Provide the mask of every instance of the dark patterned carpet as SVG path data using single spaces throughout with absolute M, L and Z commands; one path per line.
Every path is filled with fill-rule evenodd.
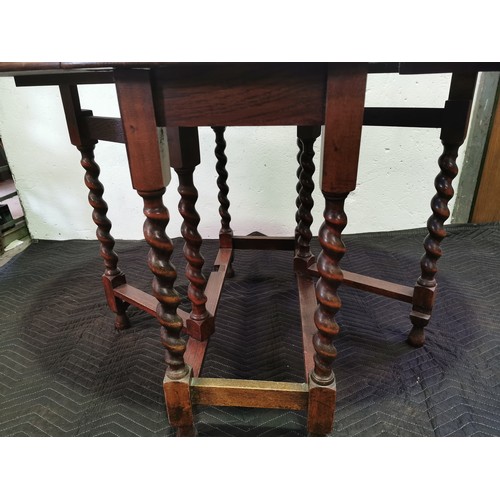
M 165 368 L 156 320 L 140 310 L 129 308 L 133 327 L 122 334 L 114 330 L 112 314 L 108 311 L 100 281 L 102 266 L 96 241 L 39 241 L 0 268 L 0 436 L 170 436 L 161 386 Z M 410 305 L 345 287 L 339 291 L 344 305 L 338 316 L 342 329 L 336 344 L 338 355 L 335 366 L 338 394 L 336 421 L 332 436 L 500 436 L 500 224 L 449 226 L 449 238 L 443 242 L 444 256 L 439 262 L 439 291 L 425 346 L 415 350 L 405 343 Z M 302 352 L 298 303 L 290 252 L 237 251 L 235 262 L 236 277 L 226 282 L 215 333 L 207 351 L 203 376 L 216 377 L 302 381 Z M 417 280 L 424 230 L 345 236 L 348 252 L 342 263 L 345 269 L 409 285 Z M 305 436 L 305 412 L 232 408 L 197 407 L 195 415 L 200 436 Z M 129 283 L 149 292 L 151 276 L 145 264 L 147 249 L 144 242 L 118 242 L 116 247 Z M 204 242 L 203 252 L 209 269 L 216 252 L 216 241 Z M 181 245 L 178 239 L 174 259 L 180 275 L 184 275 Z M 182 276 L 177 289 L 185 295 L 186 283 Z

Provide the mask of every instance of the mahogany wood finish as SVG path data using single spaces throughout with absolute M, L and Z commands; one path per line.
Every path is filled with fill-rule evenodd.
M 207 300 L 206 307 L 210 314 L 215 317 L 225 278 L 230 277 L 231 267 L 231 263 L 233 254 L 232 249 L 220 248 L 214 263 L 213 270 L 210 274 L 206 288 Z
M 449 217 L 448 203 L 455 194 L 451 183 L 458 173 L 458 168 L 456 162 L 459 148 L 463 143 L 466 136 L 470 111 L 476 83 L 476 74 L 459 74 L 455 73 L 452 77 L 449 98 L 445 105 L 445 115 L 440 137 L 443 145 L 443 152 L 438 161 L 440 172 L 435 180 L 436 193 L 431 202 L 432 213 L 427 223 L 429 234 L 424 241 L 425 253 L 420 261 L 421 274 L 415 287 L 413 299 L 413 307 L 410 316 L 412 327 L 408 336 L 408 342 L 415 347 L 423 346 L 425 339 L 424 329 L 429 322 L 434 302 L 437 283 L 435 277 L 437 270 L 437 261 L 442 256 L 441 243 L 446 235 L 444 223 Z
M 130 323 L 126 313 L 129 304 L 116 297 L 113 292 L 114 288 L 125 283 L 126 279 L 124 273 L 118 268 L 118 257 L 114 249 L 115 241 L 111 234 L 111 221 L 107 216 L 108 206 L 103 197 L 104 188 L 99 179 L 100 171 L 99 165 L 95 162 L 94 149 L 97 142 L 86 126 L 87 121 L 92 115 L 91 111 L 81 109 L 78 91 L 76 85 L 60 85 L 59 87 L 71 142 L 81 152 L 81 164 L 85 171 L 84 181 L 89 190 L 88 199 L 89 203 L 93 209 L 92 214 L 93 221 L 97 225 L 96 236 L 100 243 L 100 252 L 105 264 L 105 271 L 102 277 L 106 298 L 110 308 L 115 314 L 115 327 L 120 330 L 128 328 Z
M 328 74 L 325 116 L 325 129 L 323 134 L 321 174 L 321 188 L 324 193 L 347 193 L 354 190 L 356 186 L 359 152 L 364 114 L 364 102 L 367 74 L 367 64 L 336 64 L 329 66 Z
M 374 278 L 343 270 L 343 285 L 351 286 L 351 287 L 405 302 L 412 303 L 414 293 L 414 289 L 411 287 L 394 283 L 384 280 Z M 315 277 L 320 276 L 315 263 L 308 268 L 308 274 Z
M 94 160 L 94 145 L 78 147 L 82 155 L 81 164 L 86 169 L 85 179 L 85 183 L 89 190 L 88 200 L 93 209 L 92 216 L 94 222 L 97 226 L 96 235 L 100 243 L 100 252 L 105 264 L 105 271 L 103 277 L 103 281 L 109 306 L 115 314 L 115 327 L 120 330 L 128 328 L 131 325 L 125 311 L 129 304 L 114 296 L 113 289 L 117 286 L 125 283 L 125 276 L 118 267 L 118 257 L 114 249 L 115 241 L 111 234 L 112 223 L 107 216 L 108 207 L 103 198 L 104 187 L 99 180 L 100 168 Z
M 229 211 L 230 203 L 228 198 L 229 188 L 227 184 L 228 174 L 226 167 L 228 158 L 225 153 L 226 146 L 226 142 L 224 137 L 225 127 L 212 127 L 215 134 L 215 138 L 216 146 L 214 152 L 217 160 L 216 165 L 216 170 L 218 175 L 217 184 L 219 191 L 218 195 L 219 207 L 219 214 L 221 218 L 221 228 L 219 232 L 219 240 L 221 248 L 233 248 L 233 232 L 230 226 L 231 218 Z M 226 276 L 229 278 L 234 277 L 234 270 L 232 264 L 234 260 L 234 253 L 232 253 Z
M 20 87 L 26 86 L 62 85 L 102 84 L 110 83 L 114 83 L 113 73 L 109 70 L 97 71 L 79 71 L 69 72 L 65 71 L 44 73 L 42 68 L 40 71 L 30 74 L 25 72 L 19 73 L 15 77 L 16 85 Z
M 296 218 L 297 225 L 295 233 L 296 241 L 296 250 L 294 264 L 295 271 L 304 270 L 310 266 L 315 260 L 310 248 L 310 243 L 312 238 L 311 227 L 313 220 L 312 213 L 311 213 L 314 203 L 312 195 L 314 188 L 313 176 L 315 171 L 315 166 L 313 159 L 315 154 L 313 147 L 316 140 L 321 134 L 321 127 L 306 127 L 302 126 L 297 128 L 297 133 L 299 149 L 298 160 L 299 162 L 297 191 L 298 195 L 296 202 L 297 209 Z
M 317 384 L 310 376 L 309 383 L 308 394 L 309 398 L 308 403 L 308 418 L 307 427 L 309 436 L 316 436 L 321 437 L 330 433 L 333 427 L 334 419 L 334 412 L 336 401 L 336 386 L 335 379 L 327 386 L 321 384 Z
M 321 63 L 182 63 L 154 70 L 154 88 L 156 96 L 156 112 L 159 126 L 212 126 L 309 125 L 321 125 L 323 121 L 326 65 Z
M 150 76 L 147 70 L 121 69 L 114 72 L 116 89 L 125 138 L 131 178 L 134 189 L 144 192 L 157 192 L 165 187 L 165 174 L 162 166 L 153 106 Z
M 176 312 L 181 299 L 174 288 L 177 272 L 170 259 L 174 247 L 165 230 L 170 218 L 168 210 L 164 205 L 162 199 L 165 189 L 153 108 L 149 75 L 146 70 L 116 70 L 115 75 L 118 99 L 126 139 L 127 151 L 133 184 L 144 201 L 144 214 L 146 218 L 144 225 L 144 237 L 150 248 L 148 256 L 148 265 L 153 274 L 153 294 L 158 301 L 156 315 L 161 326 L 161 340 L 166 349 L 167 377 L 173 380 L 183 379 L 190 371 L 183 358 L 187 343 L 181 336 L 183 321 Z
M 144 236 L 146 241 L 151 247 L 148 256 L 148 265 L 154 276 L 153 281 L 153 294 L 158 301 L 156 315 L 161 325 L 161 339 L 166 351 L 167 375 L 171 378 L 176 380 L 184 377 L 189 369 L 184 362 L 183 356 L 186 348 L 186 341 L 180 337 L 183 326 L 183 322 L 177 311 L 181 299 L 174 287 L 177 276 L 176 270 L 170 260 L 173 249 L 173 244 L 166 234 L 165 229 L 169 221 L 169 213 L 162 200 L 165 188 L 155 192 L 137 191 L 144 200 L 144 214 L 146 218 L 144 225 Z
M 178 429 L 178 435 L 195 435 L 189 387 L 192 370 L 190 366 L 185 363 L 186 341 L 181 335 L 184 323 L 177 311 L 181 299 L 174 286 L 177 275 L 176 269 L 170 261 L 174 246 L 165 231 L 170 218 L 168 210 L 163 204 L 162 197 L 165 191 L 165 175 L 161 161 L 154 111 L 150 75 L 148 70 L 121 69 L 115 71 L 116 88 L 126 142 L 127 152 L 133 186 L 144 201 L 144 214 L 146 218 L 144 225 L 144 237 L 150 248 L 148 256 L 148 265 L 153 274 L 153 294 L 158 301 L 156 316 L 161 326 L 160 333 L 162 344 L 166 348 L 165 357 L 167 368 L 164 383 L 164 391 L 169 419 L 172 425 Z M 174 153 L 182 154 L 180 145 Z
M 189 338 L 187 344 L 186 351 L 184 357 L 186 363 L 192 368 L 193 376 L 198 377 L 200 376 L 205 354 L 206 350 L 208 346 L 208 339 L 204 341 L 199 341 L 193 338 Z
M 200 221 L 200 217 L 195 207 L 198 195 L 193 178 L 195 167 L 200 163 L 198 133 L 197 128 L 168 128 L 167 133 L 169 145 L 169 152 L 171 165 L 178 174 L 179 184 L 178 191 L 181 196 L 178 207 L 183 220 L 181 232 L 185 242 L 183 250 L 187 262 L 185 272 L 189 282 L 188 291 L 188 298 L 192 305 L 192 310 L 186 327 L 192 336 L 200 340 L 205 340 L 214 330 L 214 323 L 213 318 L 208 312 L 205 305 L 207 301 L 205 290 L 207 282 L 202 270 L 205 261 L 201 253 L 202 238 L 197 229 Z
M 339 263 L 345 252 L 345 247 L 341 238 L 341 233 L 347 223 L 347 218 L 344 212 L 344 201 L 348 193 L 337 195 L 326 194 L 326 207 L 324 213 L 325 220 L 320 229 L 319 238 L 322 250 L 318 258 L 318 271 L 320 277 L 316 285 L 316 296 L 319 303 L 314 318 L 317 329 L 313 342 L 316 353 L 314 358 L 315 364 L 311 377 L 318 385 L 328 385 L 334 381 L 334 376 L 332 366 L 337 353 L 332 341 L 339 332 L 339 327 L 335 319 L 335 315 L 341 307 L 341 302 L 336 290 L 343 281 L 343 275 Z
M 259 234 L 252 234 L 244 237 L 238 236 L 234 236 L 232 240 L 233 249 L 244 249 L 267 250 L 286 250 L 293 251 L 296 245 L 296 239 L 289 237 L 270 237 Z
M 100 140 L 112 142 L 125 143 L 124 133 L 121 119 L 114 118 L 93 116 L 84 116 L 83 118 L 85 126 L 86 126 L 90 136 Z
M 313 277 L 303 273 L 296 274 L 299 297 L 299 302 L 301 318 L 304 364 L 304 372 L 305 380 L 308 380 L 310 374 L 314 368 L 314 358 L 315 352 L 313 342 L 313 337 L 317 330 L 314 319 L 317 303 L 315 287 L 315 281 Z
M 128 284 L 124 284 L 116 287 L 113 291 L 115 296 L 144 311 L 153 316 L 156 316 L 156 310 L 158 305 L 158 301 L 155 297 L 132 286 Z
M 322 163 L 321 187 L 325 200 L 324 221 L 319 232 L 319 240 L 322 250 L 318 257 L 317 266 L 320 277 L 316 285 L 316 295 L 318 303 L 314 318 L 317 330 L 313 338 L 313 345 L 316 353 L 314 357 L 314 368 L 309 377 L 310 390 L 308 430 L 311 435 L 322 435 L 331 432 L 336 398 L 336 388 L 333 364 L 337 354 L 333 341 L 340 329 L 334 317 L 342 304 L 336 291 L 344 279 L 339 263 L 346 250 L 340 235 L 348 222 L 344 209 L 344 202 L 349 192 L 355 189 L 356 184 L 359 150 L 363 120 L 367 67 L 361 64 L 345 66 L 341 65 L 329 66 L 328 71 Z
M 191 391 L 192 371 L 190 367 L 182 378 L 172 378 L 168 373 L 168 369 L 165 376 L 163 385 L 167 412 L 170 424 L 177 429 L 177 436 L 184 437 L 196 436 L 197 432 L 194 423 Z
M 281 408 L 307 410 L 309 436 L 327 435 L 333 427 L 336 393 L 334 361 L 337 354 L 333 342 L 339 330 L 335 317 L 341 305 L 338 290 L 341 283 L 412 304 L 410 342 L 414 346 L 422 345 L 435 298 L 437 266 L 449 211 L 447 205 L 453 195 L 452 180 L 457 174 L 456 157 L 465 137 L 478 70 L 500 70 L 500 64 L 486 63 L 65 63 L 0 63 L 0 72 L 15 76 L 17 86 L 59 85 L 71 141 L 80 151 L 105 266 L 104 281 L 109 305 L 117 315 L 117 326 L 126 327 L 125 309 L 130 303 L 157 317 L 166 354 L 167 369 L 163 385 L 169 420 L 179 436 L 196 436 L 192 404 Z M 346 250 L 341 236 L 347 221 L 343 203 L 350 192 L 355 190 L 362 126 L 440 127 L 443 152 L 438 162 L 440 170 L 435 182 L 436 189 L 421 265 L 421 275 L 414 288 L 341 270 L 340 261 Z M 304 383 L 211 379 L 202 377 L 203 360 L 214 325 L 225 279 L 231 276 L 234 250 L 251 249 L 292 251 L 299 295 L 304 358 Z M 229 126 L 255 126 L 288 125 L 297 126 L 298 170 L 296 226 L 294 238 L 273 238 L 258 234 L 245 237 L 234 236 L 230 225 L 225 128 Z M 94 147 L 99 139 L 126 144 L 132 184 L 144 201 L 144 235 L 150 247 L 148 263 L 153 275 L 153 295 L 143 292 L 126 283 L 123 273 L 119 270 L 98 167 L 94 159 Z M 367 74 L 371 72 L 427 73 L 453 72 L 449 97 L 443 108 L 364 108 Z M 192 173 L 200 161 L 197 126 L 211 126 L 214 131 L 219 210 L 221 218 L 220 248 L 208 280 L 202 275 L 201 237 L 197 229 L 201 218 L 195 208 L 197 194 Z M 170 261 L 173 245 L 166 232 L 170 214 L 162 202 L 167 176 L 160 155 L 157 127 L 166 127 L 171 166 L 179 173 L 180 212 L 184 220 L 182 227 L 191 312 L 179 309 L 180 297 L 175 289 L 177 272 Z M 77 84 L 115 83 L 120 107 L 120 118 L 96 117 L 80 107 Z M 316 261 L 310 250 L 313 199 L 314 143 L 323 125 L 320 188 L 325 200 L 324 221 L 319 232 L 320 253 Z M 188 333 L 187 342 L 180 332 Z
M 297 144 L 298 150 L 296 158 L 299 165 L 297 169 L 296 174 L 298 181 L 296 185 L 296 191 L 299 196 L 301 187 L 300 177 L 302 172 L 302 167 L 300 162 L 303 149 L 303 145 L 301 140 L 297 136 Z M 298 195 L 295 203 L 297 210 L 295 216 L 296 226 L 295 230 L 294 241 L 297 241 L 298 235 L 298 226 L 300 222 L 299 210 L 301 204 L 300 199 Z
M 131 305 L 133 305 L 153 316 L 157 316 L 158 301 L 155 297 L 134 287 L 129 284 L 125 283 L 114 288 L 113 291 L 114 295 L 124 301 Z M 185 323 L 190 314 L 180 309 L 177 309 L 177 313 Z
M 225 127 L 212 127 L 216 138 L 216 146 L 214 152 L 217 160 L 216 169 L 218 175 L 217 184 L 219 191 L 218 195 L 219 207 L 219 213 L 221 218 L 220 241 L 222 247 L 231 247 L 231 241 L 233 234 L 233 232 L 230 226 L 231 218 L 229 211 L 230 203 L 228 198 L 229 188 L 227 184 L 228 174 L 226 167 L 228 159 L 225 153 L 226 146 L 226 142 L 224 137 Z

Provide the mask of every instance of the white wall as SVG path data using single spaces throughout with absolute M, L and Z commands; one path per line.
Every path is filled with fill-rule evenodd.
M 79 164 L 79 152 L 70 145 L 58 89 L 54 87 L 16 88 L 12 78 L 0 78 L 0 133 L 24 208 L 32 236 L 39 239 L 94 239 L 95 231 L 87 198 L 87 190 L 83 183 L 83 169 Z M 438 172 L 437 160 L 441 152 L 438 130 L 364 127 L 363 132 L 357 190 L 349 196 L 346 208 L 349 220 L 345 233 L 394 230 L 424 226 L 430 213 L 429 202 L 434 193 L 433 180 Z M 243 128 L 228 128 L 226 133 L 232 224 L 236 234 L 246 234 L 257 230 L 269 235 L 292 235 L 295 227 L 296 143 L 294 127 Z M 142 239 L 142 200 L 131 187 L 124 145 L 101 142 L 96 149 L 96 159 L 102 169 L 102 180 L 113 226 L 112 234 L 118 239 Z M 369 75 L 366 100 L 366 106 L 402 106 L 409 105 L 442 107 L 448 93 L 450 75 L 401 76 L 395 75 Z M 195 180 L 200 194 L 197 210 L 202 216 L 200 232 L 204 238 L 217 238 L 219 224 L 213 133 L 210 128 L 200 128 L 202 164 L 197 167 Z M 95 115 L 119 116 L 116 95 L 112 85 L 80 86 L 82 107 L 92 109 Z M 175 174 L 164 198 L 172 217 L 166 232 L 172 237 L 179 236 L 181 221 L 177 211 L 177 179 Z M 318 191 L 315 198 L 313 233 L 317 232 L 322 216 L 323 202 Z M 315 162 L 319 171 L 321 139 L 317 141 Z

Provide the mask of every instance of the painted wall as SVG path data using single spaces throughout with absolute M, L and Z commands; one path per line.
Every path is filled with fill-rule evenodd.
M 70 144 L 58 91 L 56 87 L 16 88 L 12 78 L 0 78 L 0 132 L 22 202 L 32 236 L 39 239 L 94 239 L 95 231 L 87 198 L 87 190 L 83 183 L 83 170 L 79 165 L 79 152 Z M 437 160 L 441 152 L 438 130 L 364 127 L 363 132 L 357 190 L 349 196 L 346 206 L 349 221 L 345 233 L 395 230 L 424 226 L 430 213 L 429 202 L 434 193 L 433 180 L 438 172 Z M 296 146 L 294 127 L 270 127 L 262 128 L 234 127 L 226 132 L 232 224 L 235 234 L 247 234 L 256 230 L 269 235 L 293 235 L 295 225 Z M 142 239 L 142 200 L 131 187 L 124 145 L 102 142 L 97 145 L 96 158 L 102 169 L 101 180 L 105 187 L 105 198 L 110 206 L 108 214 L 113 223 L 113 236 L 118 239 Z M 401 76 L 397 75 L 369 75 L 366 99 L 366 106 L 442 106 L 448 94 L 450 75 Z M 208 128 L 200 128 L 202 164 L 197 167 L 195 179 L 199 192 L 198 211 L 203 216 L 199 229 L 204 238 L 217 238 L 219 227 L 213 132 Z M 119 116 L 116 95 L 112 85 L 80 87 L 82 107 L 92 109 L 95 115 Z M 174 174 L 164 199 L 171 213 L 171 221 L 167 229 L 169 237 L 179 236 L 181 220 L 177 210 L 177 179 Z M 314 212 L 313 234 L 317 232 L 322 216 L 323 203 L 320 195 L 316 192 Z M 315 164 L 320 167 L 319 139 L 316 145 Z M 318 186 L 318 167 L 314 182 Z

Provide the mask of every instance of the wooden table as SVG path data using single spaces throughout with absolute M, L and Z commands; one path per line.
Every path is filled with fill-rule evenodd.
M 448 203 L 453 195 L 452 180 L 457 174 L 456 158 L 466 134 L 478 71 L 500 70 L 499 64 L 419 63 L 25 63 L 1 63 L 2 75 L 13 75 L 18 86 L 59 85 L 71 141 L 79 150 L 105 268 L 103 282 L 109 306 L 116 316 L 115 325 L 119 330 L 130 326 L 126 311 L 130 304 L 158 317 L 167 366 L 163 385 L 169 421 L 180 436 L 195 435 L 192 404 L 308 410 L 308 435 L 325 435 L 332 431 L 336 394 L 333 364 L 337 353 L 333 343 L 340 329 L 334 318 L 341 305 L 337 290 L 342 283 L 412 304 L 408 342 L 416 348 L 424 344 L 424 330 L 431 317 L 436 290 L 437 263 L 446 232 L 443 225 L 449 216 Z M 443 147 L 438 173 L 421 264 L 421 274 L 413 288 L 340 270 L 339 262 L 346 251 L 341 236 L 346 223 L 344 200 L 355 188 L 362 126 L 431 127 L 440 128 Z M 204 378 L 201 373 L 203 358 L 216 321 L 217 308 L 224 280 L 231 275 L 235 249 L 290 249 L 300 297 L 304 359 L 304 383 L 295 383 Z M 230 224 L 224 132 L 226 126 L 250 126 L 290 125 L 297 126 L 299 171 L 295 237 L 288 238 L 234 237 Z M 119 268 L 97 164 L 93 152 L 98 140 L 120 142 L 126 145 L 133 187 L 144 200 L 144 236 L 150 247 L 148 264 L 154 276 L 152 296 L 130 285 Z M 452 72 L 449 96 L 442 108 L 364 108 L 366 81 L 369 72 L 429 73 Z M 202 239 L 197 229 L 200 217 L 196 210 L 197 191 L 192 177 L 199 160 L 198 126 L 211 126 L 215 133 L 221 226 L 219 251 L 209 278 L 203 275 Z M 170 262 L 173 246 L 165 231 L 170 215 L 162 200 L 166 185 L 157 128 L 166 130 L 170 164 L 179 176 L 180 212 L 183 218 L 182 231 L 191 312 L 179 309 L 181 298 L 175 289 L 176 271 Z M 108 83 L 116 85 L 121 117 L 117 118 L 95 116 L 80 106 L 78 85 Z M 321 191 L 325 200 L 324 221 L 318 234 L 322 250 L 317 259 L 311 252 L 313 143 L 322 135 Z M 187 343 L 180 333 L 190 334 Z

